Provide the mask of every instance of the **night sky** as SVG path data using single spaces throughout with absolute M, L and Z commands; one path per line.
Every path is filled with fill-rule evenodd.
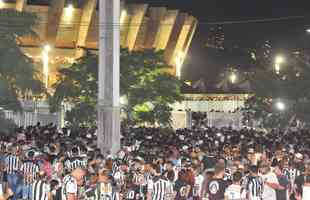
M 127 0 L 127 2 L 146 3 L 156 6 L 166 6 L 173 9 L 179 9 L 195 16 L 199 20 L 199 24 L 185 64 L 183 69 L 182 76 L 185 79 L 194 80 L 203 79 L 209 82 L 214 82 L 225 67 L 233 65 L 246 65 L 242 58 L 244 53 L 243 51 L 249 47 L 262 44 L 266 40 L 270 40 L 274 50 L 281 52 L 294 49 L 310 49 L 310 35 L 304 31 L 309 27 L 310 29 L 310 0 L 214 0 Z M 304 16 L 304 18 L 286 20 L 270 22 L 231 24 L 227 24 L 223 25 L 225 36 L 225 50 L 219 50 L 207 48 L 205 44 L 211 27 L 210 23 L 228 21 L 240 21 L 256 19 L 275 18 L 290 17 L 292 16 Z

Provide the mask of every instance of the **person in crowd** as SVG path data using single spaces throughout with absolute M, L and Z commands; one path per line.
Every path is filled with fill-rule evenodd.
M 265 163 L 261 165 L 262 178 L 264 182 L 263 195 L 262 194 L 263 200 L 277 200 L 276 194 L 276 190 L 284 190 L 285 188 L 279 184 L 279 182 L 276 174 L 272 171 L 270 165 L 267 163 Z
M 33 182 L 35 182 L 37 178 L 37 174 L 39 173 L 40 169 L 36 162 L 35 163 L 34 156 L 35 152 L 33 151 L 29 151 L 27 157 L 28 157 L 23 163 L 20 170 L 23 176 L 23 181 L 22 198 L 25 200 L 31 199 L 32 195 L 32 186 Z
M 63 178 L 62 193 L 62 199 L 65 200 L 78 200 L 78 190 L 83 184 L 85 174 L 85 170 L 81 168 L 75 168 L 71 173 L 67 175 Z
M 307 163 L 305 166 L 305 172 L 296 178 L 295 183 L 295 196 L 296 200 L 303 200 L 310 199 L 310 163 Z
M 157 163 L 152 166 L 153 170 L 153 178 L 148 181 L 147 198 L 147 200 L 163 200 L 170 199 L 172 195 L 171 192 L 171 188 L 170 183 L 166 177 L 162 175 L 160 171 L 160 167 Z
M 38 173 L 38 177 L 32 184 L 32 186 L 31 191 L 32 189 L 31 196 L 31 200 L 52 200 L 52 196 L 50 188 L 50 184 L 48 183 L 47 176 L 45 172 L 46 171 L 41 171 L 39 172 Z
M 236 171 L 233 175 L 233 183 L 229 186 L 226 188 L 224 196 L 225 196 L 225 200 L 245 200 L 246 198 L 246 192 L 243 190 L 242 189 L 241 185 L 242 173 L 238 171 Z
M 109 169 L 101 169 L 99 172 L 98 182 L 96 188 L 95 196 L 95 200 L 119 200 L 119 186 L 114 182 Z
M 279 162 L 275 167 L 274 171 L 277 177 L 279 184 L 285 189 L 281 190 L 276 190 L 276 194 L 277 200 L 288 200 L 289 198 L 289 191 L 290 183 L 288 179 L 284 174 L 283 171 L 284 171 L 283 168 Z
M 249 168 L 249 174 L 246 176 L 244 176 L 244 179 L 242 183 L 243 188 L 242 192 L 245 191 L 246 191 L 246 199 L 251 200 L 261 200 L 262 198 L 263 193 L 264 185 L 262 178 L 262 177 L 259 176 L 259 170 L 258 166 L 254 165 L 251 165 Z
M 1 163 L 0 164 L 0 200 L 5 200 L 11 197 L 13 194 L 12 190 L 9 187 L 7 181 L 7 175 L 5 171 L 5 163 L 3 162 Z
M 69 128 L 59 130 L 52 124 L 43 126 L 39 124 L 24 128 L 19 128 L 9 136 L 1 136 L 0 141 L 0 200 L 9 198 L 13 199 L 92 200 L 183 200 L 218 200 L 239 198 L 238 193 L 242 199 L 246 193 L 245 200 L 287 200 L 288 194 L 292 200 L 300 200 L 309 199 L 309 180 L 310 130 L 291 130 L 283 132 L 277 129 L 264 132 L 246 128 L 239 130 L 235 130 L 229 127 L 217 128 L 209 127 L 200 120 L 196 120 L 200 122 L 189 129 L 180 129 L 173 131 L 167 129 L 124 126 L 121 131 L 122 137 L 120 150 L 116 155 L 98 150 L 96 142 L 96 128 L 81 128 L 73 130 Z
M 191 187 L 191 192 L 193 199 L 194 200 L 201 200 L 201 195 L 203 184 L 204 179 L 202 169 L 202 163 L 198 164 L 196 164 L 193 169 L 194 175 L 194 184 L 192 188 Z
M 184 169 L 183 169 L 179 172 L 178 177 L 178 178 L 174 185 L 174 190 L 176 194 L 175 199 L 178 200 L 186 200 L 188 199 L 191 188 L 191 187 L 187 182 L 188 171 Z
M 220 162 L 218 163 L 217 163 L 215 167 L 214 176 L 208 181 L 207 190 L 208 199 L 211 200 L 225 199 L 224 198 L 225 191 L 228 186 L 228 182 L 224 180 L 225 169 L 224 164 L 225 163 Z
M 21 190 L 21 178 L 19 174 L 21 165 L 20 155 L 19 157 L 18 153 L 18 149 L 10 146 L 8 150 L 8 155 L 6 156 L 5 163 L 6 172 L 7 176 L 7 180 L 9 188 L 13 191 L 14 194 L 12 200 L 17 200 L 19 197 Z

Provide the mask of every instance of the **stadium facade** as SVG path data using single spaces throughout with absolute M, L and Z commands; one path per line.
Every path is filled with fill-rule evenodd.
M 0 9 L 9 8 L 34 13 L 39 17 L 38 22 L 34 30 L 39 37 L 25 37 L 20 39 L 20 45 L 26 54 L 31 57 L 40 64 L 43 71 L 44 44 L 51 47 L 48 53 L 49 75 L 49 85 L 56 81 L 57 68 L 64 66 L 82 55 L 82 49 L 88 49 L 96 52 L 98 49 L 98 33 L 99 19 L 98 6 L 99 0 L 87 0 L 79 1 L 57 0 L 50 1 L 44 0 L 1 0 Z M 137 51 L 147 49 L 163 50 L 165 59 L 169 65 L 173 66 L 171 73 L 178 75 L 178 67 L 182 66 L 187 54 L 198 23 L 196 18 L 186 13 L 176 10 L 163 7 L 152 7 L 146 4 L 127 4 L 122 2 L 120 21 L 121 27 L 121 47 L 127 48 L 131 51 Z

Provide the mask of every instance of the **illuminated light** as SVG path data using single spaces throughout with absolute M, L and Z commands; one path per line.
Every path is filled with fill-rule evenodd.
M 281 70 L 280 65 L 281 64 L 277 64 L 276 62 L 275 67 L 276 74 L 279 74 L 280 72 L 280 68 Z
M 185 81 L 184 83 L 188 85 L 189 86 L 193 85 L 192 84 L 192 82 L 190 81 Z
M 184 54 L 183 52 L 179 52 L 177 56 L 176 57 L 175 61 L 176 67 L 176 76 L 179 78 L 181 78 L 182 64 L 183 66 L 184 58 Z
M 48 88 L 48 84 L 49 68 L 49 57 L 48 52 L 45 52 L 45 50 L 42 54 L 43 63 L 43 67 L 44 83 L 46 88 Z
M 125 105 L 128 103 L 127 97 L 124 95 L 125 96 L 121 96 L 120 99 L 120 104 Z
M 44 51 L 49 52 L 51 50 L 51 46 L 47 44 L 45 45 L 44 46 Z
M 45 45 L 44 45 L 42 53 L 43 66 L 43 70 L 44 82 L 46 88 L 48 89 L 49 73 L 49 53 L 51 49 L 51 46 L 47 44 Z
M 235 83 L 237 79 L 237 75 L 234 73 L 232 73 L 229 78 L 230 78 L 231 83 L 234 84 Z
M 276 108 L 281 111 L 285 110 L 285 104 L 283 102 L 279 101 L 276 103 Z
M 308 33 L 310 33 L 310 28 L 305 31 Z
M 4 3 L 3 0 L 0 0 L 0 8 L 3 8 L 4 7 Z
M 127 15 L 127 11 L 126 10 L 122 10 L 120 18 L 120 23 L 123 24 Z
M 69 5 L 65 8 L 65 16 L 69 18 L 71 18 L 73 13 L 74 8 L 73 4 L 69 3 L 71 4 L 67 4 Z
M 279 65 L 283 63 L 284 63 L 285 60 L 284 57 L 279 55 L 280 56 L 276 56 L 275 60 L 275 64 L 279 64 Z

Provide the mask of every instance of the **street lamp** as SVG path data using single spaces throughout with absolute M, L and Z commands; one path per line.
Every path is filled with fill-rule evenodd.
M 45 44 L 47 45 L 44 45 L 44 51 L 49 52 L 51 50 L 51 46 L 49 44 Z
M 74 7 L 72 3 L 69 3 L 67 7 L 65 9 L 65 15 L 67 18 L 71 18 L 73 13 Z
M 128 12 L 124 9 L 125 10 L 122 10 L 120 18 L 120 24 L 122 25 L 124 23 L 127 13 Z
M 47 44 L 45 45 L 44 45 L 42 53 L 43 67 L 43 72 L 45 88 L 48 89 L 48 85 L 49 73 L 49 53 L 51 49 L 51 46 Z
M 181 78 L 181 72 L 184 59 L 184 53 L 182 52 L 178 52 L 180 53 L 176 56 L 175 60 L 176 66 L 176 76 L 179 78 Z
M 237 79 L 237 75 L 233 72 L 230 76 L 231 77 L 229 77 L 232 84 L 234 84 L 235 83 Z
M 285 58 L 283 56 L 279 55 L 275 57 L 275 59 L 274 64 L 276 65 L 274 65 L 276 73 L 279 74 L 280 73 L 281 65 L 282 64 L 285 62 Z
M 280 64 L 284 63 L 285 60 L 283 56 L 279 55 L 277 56 L 276 56 L 275 60 L 275 64 Z
M 275 68 L 276 74 L 279 74 L 280 70 L 280 64 L 275 64 Z
M 3 0 L 0 0 L 0 8 L 3 8 L 4 7 L 4 3 Z
M 122 105 L 126 105 L 128 102 L 128 100 L 126 96 L 124 95 L 120 97 L 120 104 Z
M 285 104 L 283 102 L 279 101 L 277 102 L 276 103 L 276 108 L 280 111 L 286 110 L 285 109 Z

